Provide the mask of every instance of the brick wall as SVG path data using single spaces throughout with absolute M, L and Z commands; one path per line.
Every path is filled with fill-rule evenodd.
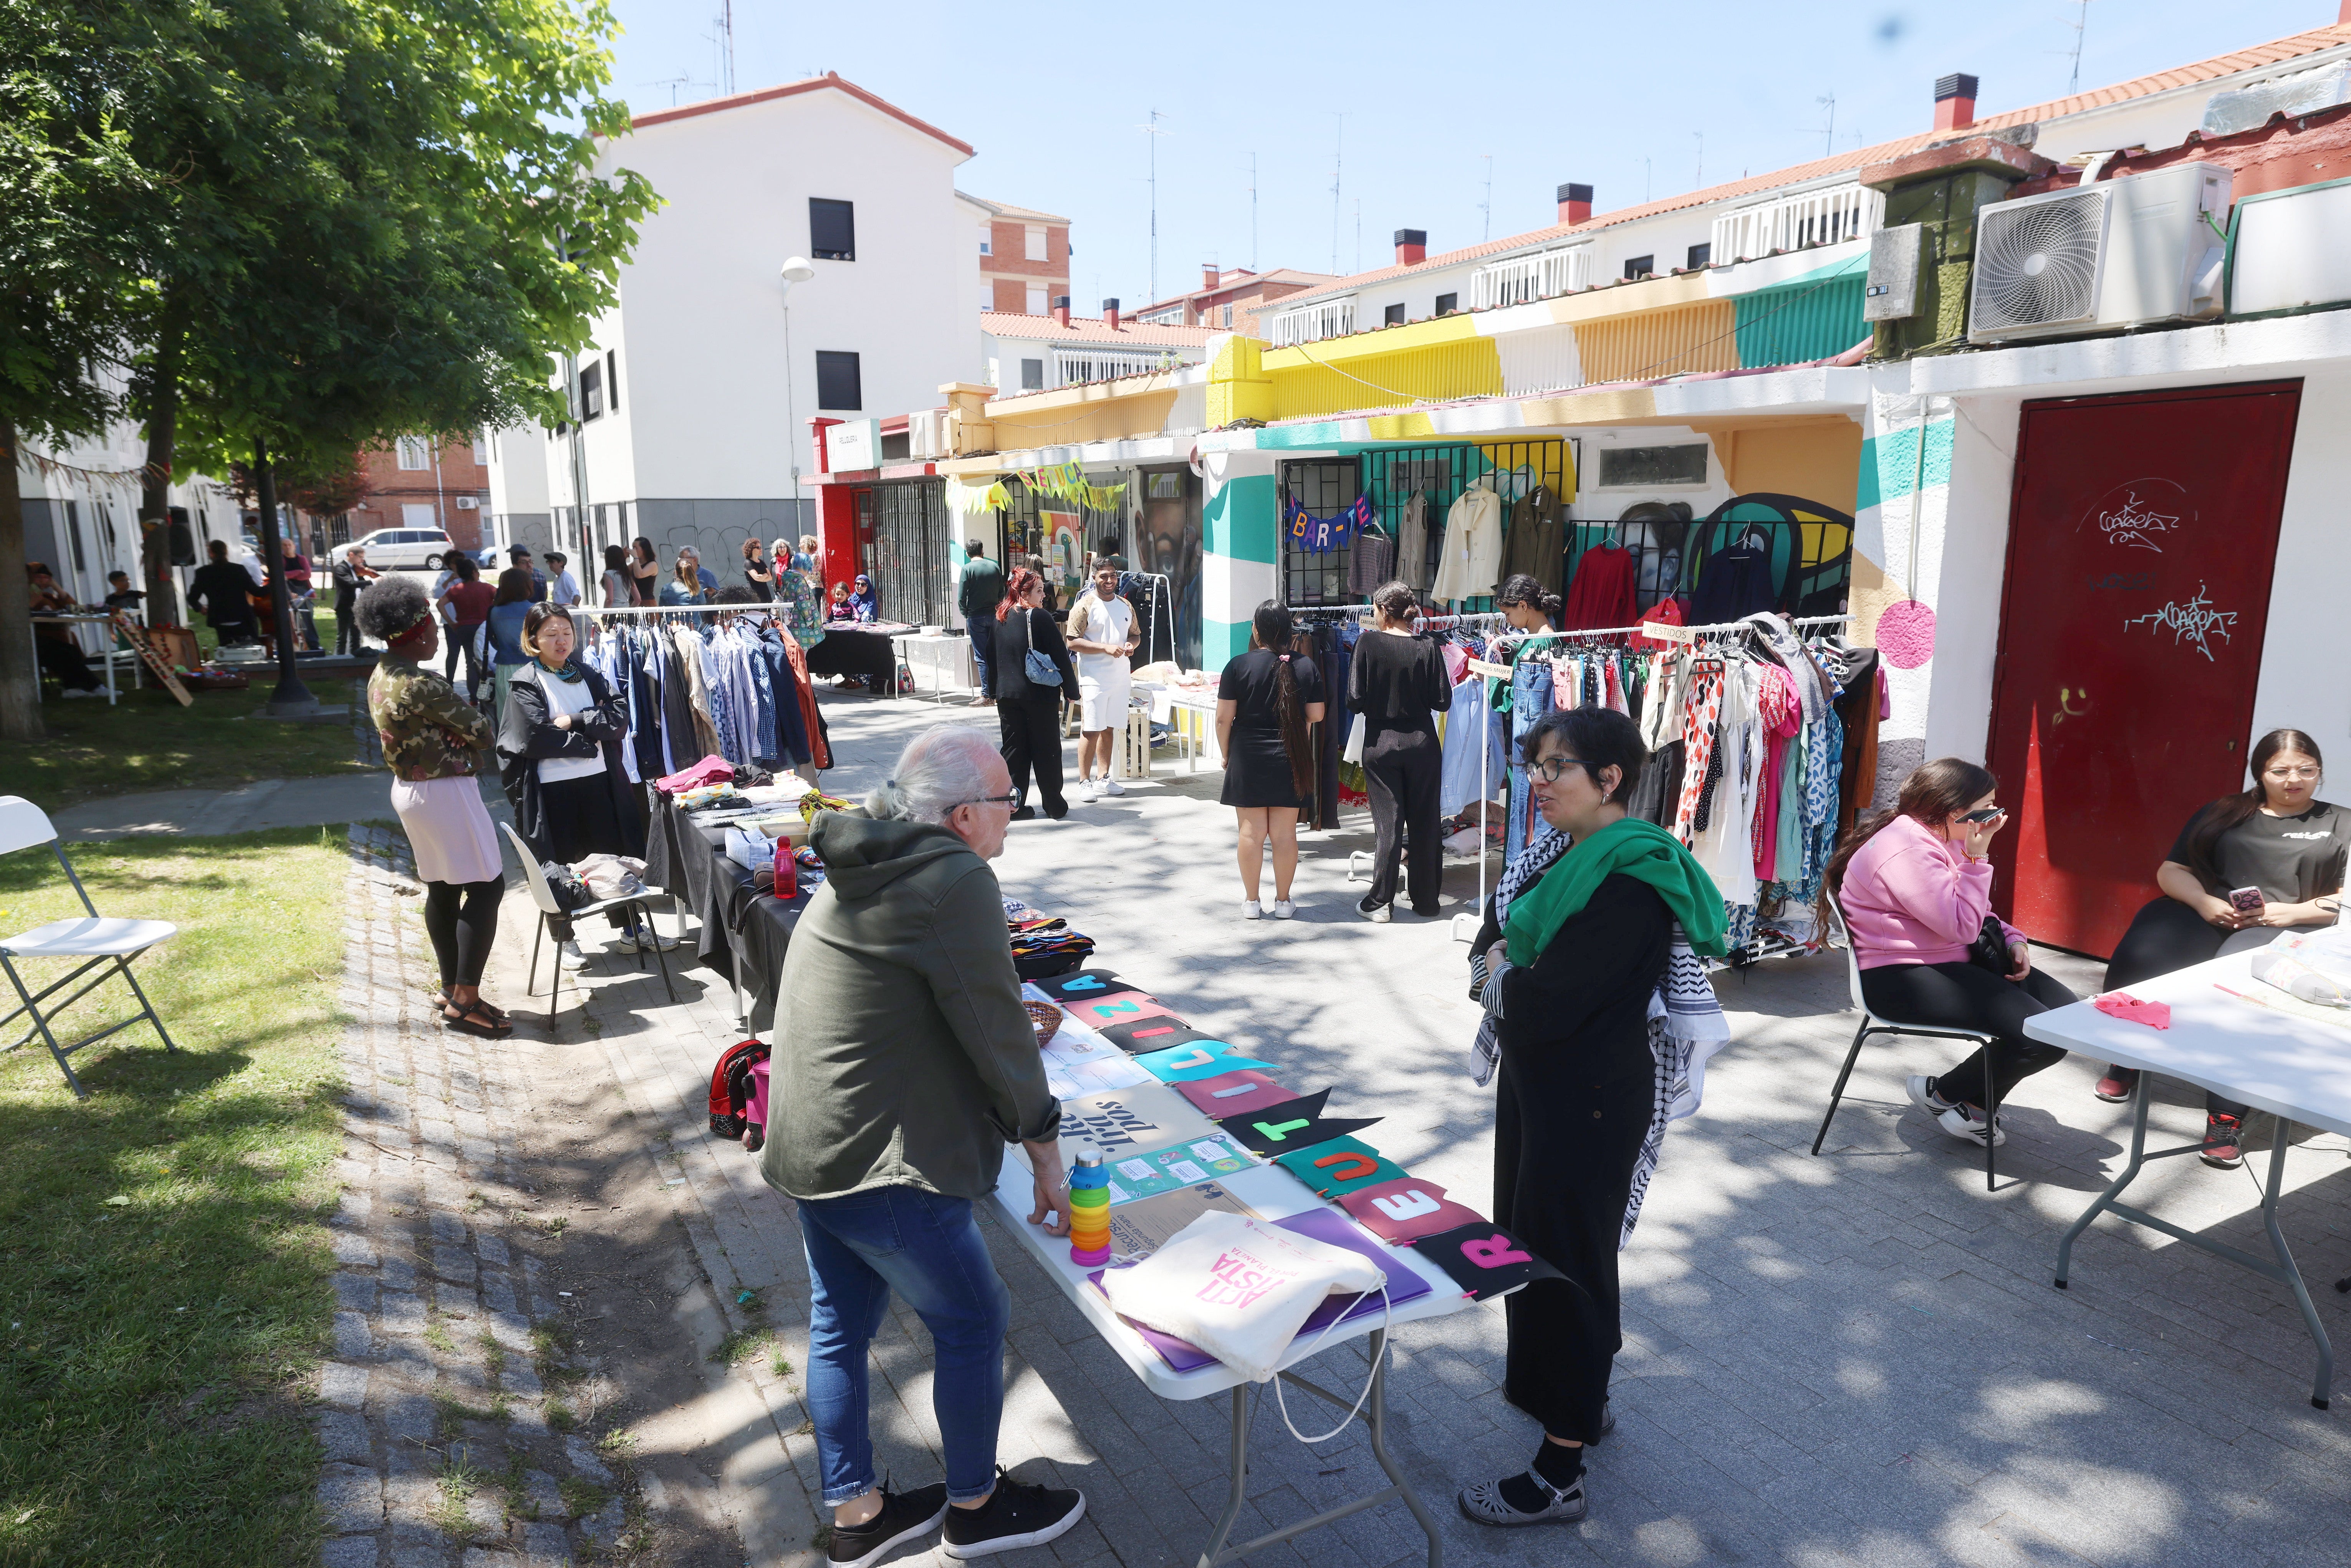
M 487 465 L 476 460 L 474 445 L 465 441 L 443 444 L 437 455 L 437 471 L 431 461 L 422 469 L 402 469 L 397 449 L 362 452 L 360 459 L 373 485 L 373 494 L 350 514 L 350 536 L 355 539 L 377 529 L 406 526 L 405 506 L 431 506 L 434 524 L 444 528 L 457 547 L 475 550 L 488 542 L 486 533 L 489 492 Z M 459 507 L 459 497 L 474 499 L 474 507 Z
M 982 276 L 993 290 L 993 309 L 1015 313 L 1029 312 L 1028 290 L 1034 286 L 1044 288 L 1047 310 L 1054 298 L 1070 293 L 1069 237 L 1067 225 L 1045 225 L 1046 256 L 1042 260 L 1027 259 L 1026 223 L 1002 218 L 990 224 L 991 254 L 981 260 Z

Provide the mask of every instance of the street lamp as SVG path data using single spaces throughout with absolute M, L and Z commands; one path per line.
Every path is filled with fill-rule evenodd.
M 800 469 L 798 458 L 798 434 L 793 383 L 793 361 L 789 343 L 789 292 L 795 285 L 811 280 L 817 274 L 810 261 L 803 256 L 789 256 L 779 270 L 784 299 L 784 357 L 788 413 L 788 450 L 790 454 L 789 473 L 789 493 L 796 534 L 806 534 L 809 530 L 799 510 Z

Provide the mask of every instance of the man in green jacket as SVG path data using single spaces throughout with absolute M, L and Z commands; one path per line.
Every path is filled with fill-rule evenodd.
M 992 675 L 994 613 L 1004 596 L 1005 576 L 1000 565 L 984 555 L 984 541 L 975 538 L 967 541 L 967 557 L 958 591 L 958 610 L 964 615 L 980 686 L 971 706 L 991 706 L 995 699 Z
M 820 812 L 810 836 L 829 873 L 796 927 L 783 969 L 762 1176 L 798 1207 L 812 1291 L 807 1400 L 816 1435 L 824 1499 L 834 1511 L 829 1560 L 841 1568 L 862 1568 L 945 1522 L 947 1555 L 964 1560 L 1054 1540 L 1083 1516 L 1082 1494 L 998 1479 L 995 1462 L 1008 1297 L 973 1220 L 973 1202 L 994 1190 L 1009 1141 L 1026 1144 L 1034 1180 L 1032 1222 L 1067 1235 L 1059 1115 L 1012 961 L 999 884 L 986 862 L 1000 854 L 1016 798 L 1001 755 L 977 730 L 941 725 L 911 741 L 863 813 Z M 867 1419 L 868 1347 L 893 1290 L 917 1312 L 935 1341 L 934 1401 L 947 1480 L 901 1494 L 877 1490 Z

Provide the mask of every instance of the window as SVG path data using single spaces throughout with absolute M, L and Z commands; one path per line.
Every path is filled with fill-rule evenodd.
M 1601 448 L 1599 486 L 1642 487 L 1672 485 L 1703 485 L 1708 480 L 1708 444 L 1700 443 L 1671 445 L 1617 448 Z
M 1047 287 L 1033 285 L 1026 288 L 1025 308 L 1027 313 L 1033 316 L 1040 316 L 1048 313 L 1049 306 Z
M 983 283 L 979 309 L 984 312 L 992 312 L 995 308 L 993 285 Z
M 1696 245 L 1687 248 L 1686 267 L 1692 271 L 1710 267 L 1711 243 Z
M 818 392 L 817 403 L 821 410 L 862 411 L 862 377 L 859 354 L 855 352 L 819 350 L 816 355 Z
M 1435 306 L 1435 314 L 1439 317 L 1458 312 L 1458 292 L 1443 294 L 1437 297 Z
M 1301 306 L 1278 313 L 1271 320 L 1271 342 L 1278 348 L 1351 334 L 1354 329 L 1354 298 L 1350 297 L 1326 303 Z
M 491 462 L 496 450 L 494 434 L 485 427 L 475 431 L 473 440 L 473 460 L 478 465 L 486 465 Z
M 819 259 L 854 261 L 855 256 L 853 204 L 848 201 L 810 198 L 810 255 Z
M 1655 255 L 1649 255 L 1626 259 L 1625 263 L 1623 276 L 1627 280 L 1636 279 L 1653 275 L 1655 271 Z
M 984 256 L 993 256 L 992 230 L 984 225 L 979 231 L 979 254 Z
M 1044 383 L 1044 361 L 1040 358 L 1023 358 L 1020 362 L 1020 390 L 1027 391 L 1042 390 Z
M 605 378 L 607 407 L 611 412 L 617 413 L 619 409 L 617 356 L 617 350 L 608 351 L 605 357 Z
M 70 565 L 73 572 L 79 573 L 87 570 L 78 503 L 68 500 L 64 504 L 70 548 Z
M 1221 305 L 1221 319 L 1220 325 L 1226 329 L 1231 328 L 1233 321 L 1233 305 L 1229 301 Z
M 600 418 L 604 411 L 602 390 L 602 368 L 600 362 L 591 361 L 580 371 L 580 392 L 582 423 Z
M 397 441 L 398 466 L 404 471 L 421 471 L 430 468 L 430 452 L 424 438 L 413 436 L 402 436 Z
M 1405 305 L 1399 303 L 1384 307 L 1383 319 L 1384 325 L 1397 325 L 1404 324 L 1405 320 Z
M 1024 225 L 1024 259 L 1033 261 L 1043 261 L 1049 259 L 1048 231 L 1044 225 Z

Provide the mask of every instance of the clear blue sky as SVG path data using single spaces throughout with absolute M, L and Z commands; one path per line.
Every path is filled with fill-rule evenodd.
M 1332 270 L 1345 272 L 1383 263 L 1397 227 L 1426 229 L 1433 252 L 1485 237 L 1488 155 L 1492 155 L 1490 234 L 1497 238 L 1552 223 L 1557 184 L 1591 183 L 1602 211 L 1697 187 L 1711 183 L 1820 155 L 1831 118 L 1840 149 L 1929 128 L 1933 79 L 1954 70 L 1978 75 L 1983 114 L 2043 102 L 2066 92 L 2080 6 L 2074 0 L 1992 0 L 1931 7 L 1906 0 L 1761 5 L 1718 1 L 1518 7 L 1510 26 L 1480 25 L 1496 8 L 1371 0 L 1347 6 L 927 4 L 815 5 L 734 0 L 735 80 L 738 92 L 831 69 L 976 146 L 956 182 L 965 191 L 1071 217 L 1074 296 L 1081 312 L 1115 295 L 1131 309 L 1151 298 L 1149 143 L 1158 153 L 1158 294 L 1195 287 L 1201 263 Z M 2335 22 L 2334 0 L 2090 0 L 2079 70 L 2085 89 Z M 620 0 L 615 91 L 641 110 L 716 96 L 716 0 Z M 1332 166 L 1343 133 L 1341 188 L 1334 223 Z M 1256 242 L 1251 240 L 1250 154 L 1257 154 Z M 1155 107 L 1166 117 L 1155 140 L 1140 129 Z

